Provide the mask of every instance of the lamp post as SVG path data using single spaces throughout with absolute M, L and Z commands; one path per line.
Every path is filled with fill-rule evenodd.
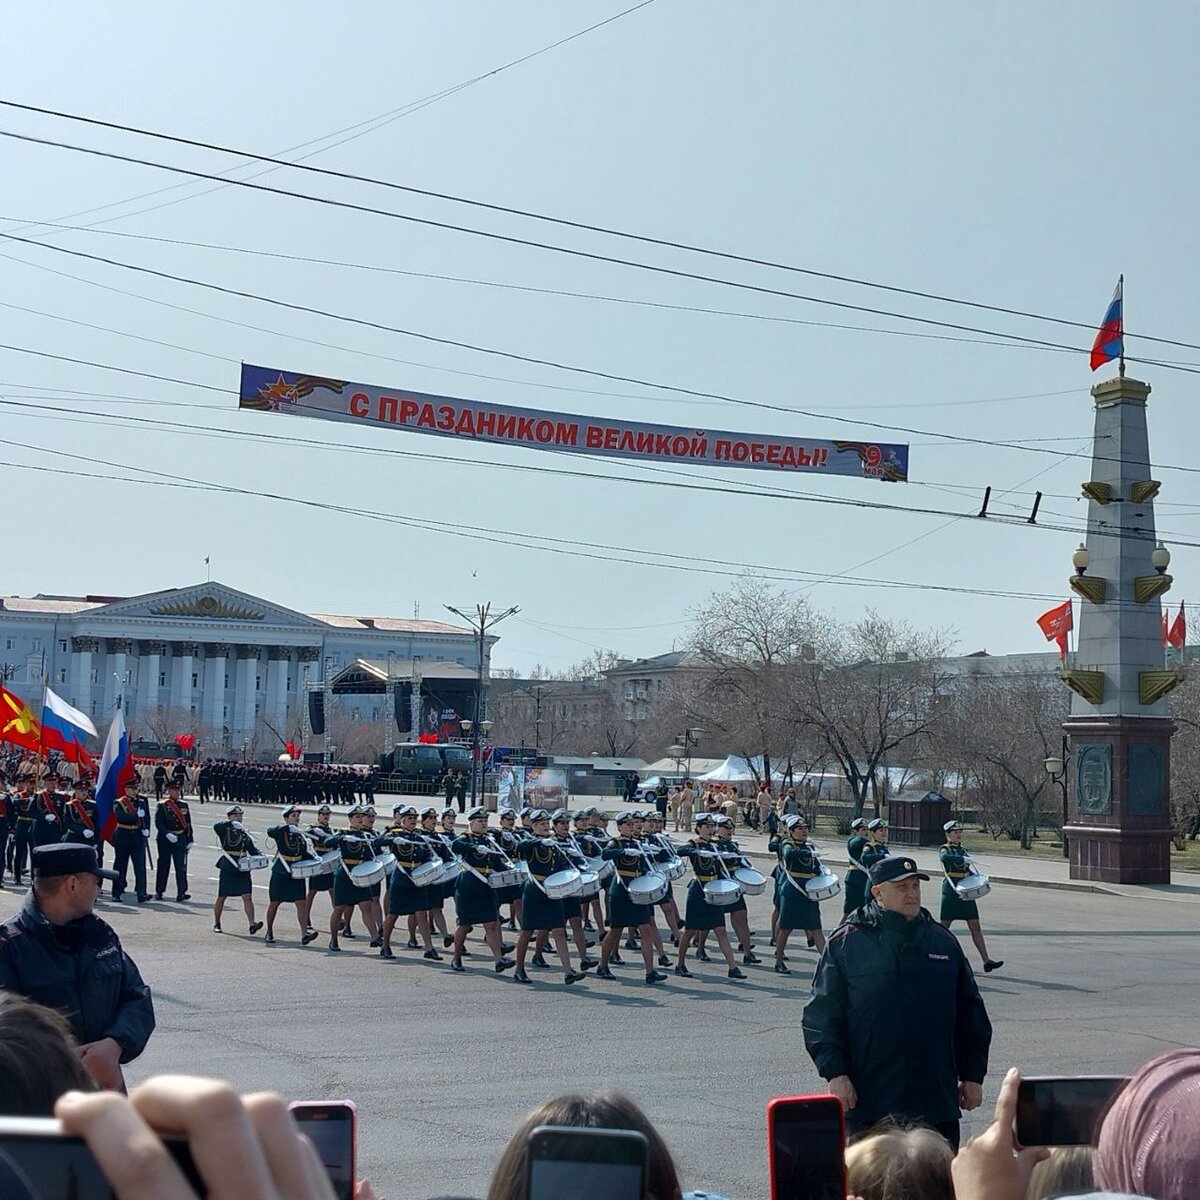
M 685 777 L 690 779 L 691 771 L 691 752 L 705 732 L 702 728 L 690 727 L 685 729 L 677 738 L 677 742 L 668 748 L 668 752 L 680 760 L 686 759 L 686 768 Z
M 1043 765 L 1052 782 L 1056 783 L 1061 787 L 1062 810 L 1062 852 L 1064 857 L 1069 857 L 1066 830 L 1068 819 L 1068 799 L 1067 766 L 1069 760 L 1067 736 L 1063 735 L 1060 756 L 1050 756 L 1045 759 Z

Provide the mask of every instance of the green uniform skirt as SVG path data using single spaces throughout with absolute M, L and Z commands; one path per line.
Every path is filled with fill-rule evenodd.
M 939 919 L 943 921 L 959 919 L 970 920 L 977 920 L 979 916 L 977 902 L 964 900 L 957 892 L 949 879 L 943 879 Z

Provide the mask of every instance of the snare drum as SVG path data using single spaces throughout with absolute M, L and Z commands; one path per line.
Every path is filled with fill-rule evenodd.
M 739 884 L 742 894 L 748 896 L 756 896 L 761 894 L 765 891 L 767 884 L 766 877 L 756 870 L 746 867 L 740 867 L 733 872 L 733 878 Z
M 979 872 L 975 872 L 961 879 L 954 887 L 960 898 L 965 901 L 975 901 L 989 894 L 991 890 L 989 877 Z
M 587 871 L 596 874 L 598 880 L 603 883 L 613 876 L 615 869 L 614 863 L 610 860 L 605 860 L 599 857 L 590 857 L 586 859 Z
M 433 882 L 437 885 L 443 885 L 454 881 L 464 872 L 461 864 L 456 858 L 440 862 L 441 870 Z
M 267 868 L 271 863 L 267 855 L 244 855 L 235 860 L 237 867 L 240 871 L 248 872 Z
M 524 872 L 514 866 L 513 868 L 492 871 L 487 877 L 489 887 L 494 890 L 523 885 L 525 878 Z
M 704 884 L 703 889 L 704 897 L 706 902 L 718 907 L 728 907 L 734 905 L 742 895 L 740 884 L 730 879 L 717 879 Z
M 582 877 L 581 872 L 576 869 L 572 868 L 554 873 L 547 877 L 542 884 L 542 889 L 547 898 L 553 900 L 559 900 L 579 895 Z
M 285 864 L 290 876 L 294 878 L 307 878 L 324 874 L 331 870 L 331 865 L 326 863 L 323 858 L 313 858 L 293 862 L 289 862 Z
M 386 872 L 386 860 L 383 857 L 366 861 L 350 869 L 349 874 L 351 881 L 356 888 L 370 888 L 384 879 Z
M 589 870 L 581 873 L 579 895 L 580 899 L 590 900 L 600 894 L 600 886 L 598 873 Z
M 656 870 L 666 876 L 669 881 L 676 881 L 686 874 L 687 864 L 683 859 L 675 857 L 657 865 Z
M 439 858 L 434 858 L 419 864 L 409 872 L 409 876 L 414 886 L 421 888 L 429 886 L 439 881 L 445 865 Z
M 651 872 L 632 879 L 626 887 L 632 902 L 639 905 L 655 905 L 666 897 L 670 889 L 670 882 L 666 877 L 656 872 Z
M 820 874 L 806 882 L 804 889 L 809 900 L 822 901 L 833 897 L 841 892 L 841 882 L 837 877 L 822 866 Z

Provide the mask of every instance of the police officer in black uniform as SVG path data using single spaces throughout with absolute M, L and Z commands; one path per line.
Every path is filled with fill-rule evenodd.
M 158 860 L 156 878 L 155 899 L 162 901 L 173 869 L 176 883 L 176 902 L 188 901 L 187 855 L 194 838 L 190 807 L 181 797 L 181 787 L 175 780 L 168 780 L 166 787 L 166 797 L 156 807 L 154 820 L 157 833 Z

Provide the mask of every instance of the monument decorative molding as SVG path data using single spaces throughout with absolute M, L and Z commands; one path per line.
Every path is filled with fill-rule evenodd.
M 210 595 L 197 598 L 158 605 L 150 608 L 150 612 L 156 616 L 185 617 L 198 617 L 206 619 L 227 620 L 262 621 L 266 613 L 242 606 L 234 605 Z

